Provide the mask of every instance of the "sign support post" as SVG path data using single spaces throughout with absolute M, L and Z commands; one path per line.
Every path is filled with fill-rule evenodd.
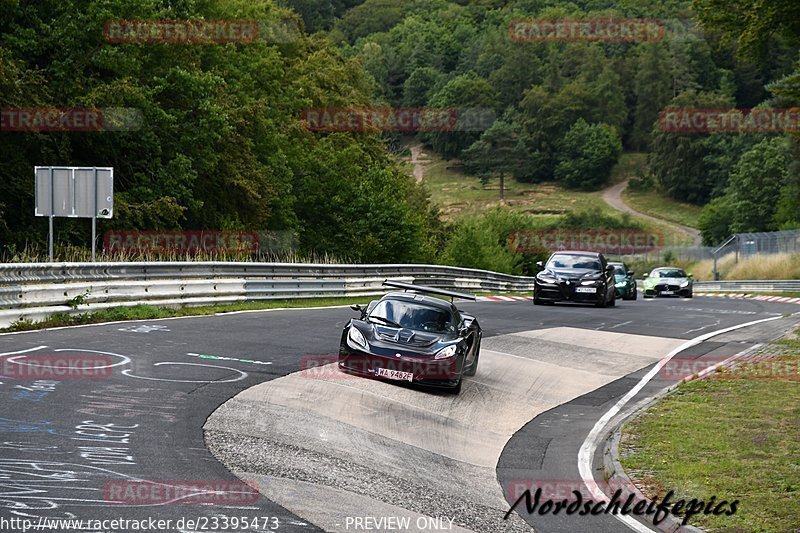
M 49 226 L 49 262 L 54 262 L 54 201 L 53 170 L 52 166 L 49 170 L 50 205 Z
M 98 183 L 97 174 L 97 167 L 93 167 L 92 171 L 93 177 L 93 198 L 92 221 L 92 262 L 96 262 L 96 231 L 97 209 L 98 205 L 97 198 L 97 187 Z

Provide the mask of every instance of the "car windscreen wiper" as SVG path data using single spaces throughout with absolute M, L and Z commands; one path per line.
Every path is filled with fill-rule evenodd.
M 385 324 L 388 325 L 399 328 L 404 328 L 401 325 L 386 318 L 379 316 L 369 316 L 368 319 L 373 320 L 371 319 L 379 320 Z

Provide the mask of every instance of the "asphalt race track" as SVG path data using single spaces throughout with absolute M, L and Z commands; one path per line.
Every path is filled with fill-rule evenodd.
M 337 352 L 341 328 L 355 314 L 348 308 L 271 311 L 78 327 L 0 336 L 0 519 L 76 518 L 86 520 L 171 520 L 169 531 L 465 531 L 628 531 L 629 527 L 609 515 L 594 517 L 527 515 L 522 504 L 507 522 L 502 519 L 520 487 L 536 482 L 582 483 L 577 456 L 595 424 L 659 359 L 691 339 L 729 327 L 770 318 L 775 319 L 711 338 L 684 352 L 683 356 L 718 358 L 731 356 L 773 339 L 797 324 L 797 304 L 697 297 L 692 300 L 625 301 L 610 309 L 563 305 L 539 307 L 526 302 L 484 302 L 460 304 L 478 317 L 485 332 L 478 375 L 466 379 L 460 396 L 341 375 L 330 362 Z M 61 379 L 35 374 L 42 359 L 92 358 L 96 375 Z M 671 382 L 660 372 L 628 404 L 633 405 Z M 185 485 L 217 487 L 211 497 L 174 489 Z M 241 489 L 236 474 L 258 489 L 260 497 Z M 409 529 L 384 520 L 408 519 Z M 106 525 L 86 531 L 126 531 Z

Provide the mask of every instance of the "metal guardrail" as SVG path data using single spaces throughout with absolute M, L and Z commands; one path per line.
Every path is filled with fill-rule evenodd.
M 433 265 L 331 265 L 275 263 L 191 262 L 153 263 L 68 263 L 0 264 L 0 328 L 19 320 L 40 320 L 58 312 L 77 314 L 110 307 L 145 303 L 160 306 L 191 306 L 274 299 L 378 295 L 387 292 L 381 283 L 388 278 L 436 287 L 473 292 L 527 292 L 533 290 L 533 278 L 509 275 L 483 270 Z
M 773 292 L 777 293 L 786 292 L 800 292 L 800 280 L 733 280 L 729 281 L 720 281 L 694 282 L 694 290 L 702 292 Z
M 40 320 L 55 313 L 83 313 L 110 307 L 143 304 L 177 307 L 275 299 L 287 299 L 321 297 L 370 296 L 387 292 L 381 283 L 388 278 L 441 288 L 473 292 L 529 292 L 533 290 L 533 278 L 509 275 L 483 270 L 433 265 L 333 265 L 276 263 L 187 262 L 153 263 L 70 263 L 0 264 L 0 328 L 19 320 Z M 697 292 L 800 292 L 800 280 L 772 281 L 735 281 L 696 282 L 694 286 Z

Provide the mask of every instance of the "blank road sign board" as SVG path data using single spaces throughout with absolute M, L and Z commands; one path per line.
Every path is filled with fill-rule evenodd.
M 35 167 L 36 216 L 48 216 L 82 218 L 105 218 L 109 219 L 113 217 L 113 168 L 107 167 Z

